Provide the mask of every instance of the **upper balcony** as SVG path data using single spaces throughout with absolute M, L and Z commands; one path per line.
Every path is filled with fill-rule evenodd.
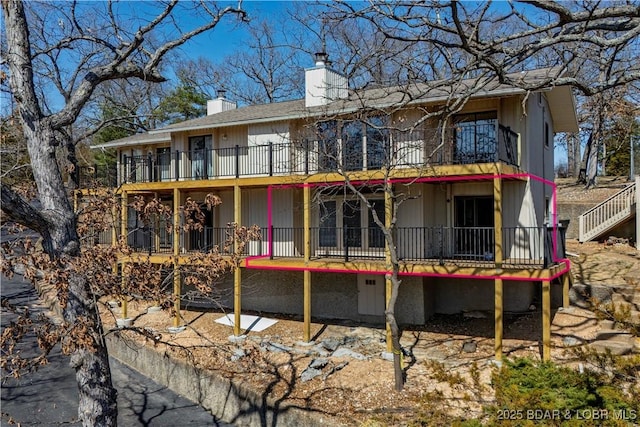
M 123 155 L 118 166 L 118 184 L 268 176 L 304 175 L 339 171 L 357 171 L 378 170 L 384 168 L 420 168 L 431 166 L 501 162 L 518 167 L 518 135 L 509 128 L 494 122 L 490 123 L 461 123 L 448 129 L 416 128 L 409 131 L 402 131 L 385 129 L 349 131 L 343 130 L 339 136 L 335 133 L 283 143 L 203 149 L 187 151 L 160 149 L 154 154 L 140 155 Z

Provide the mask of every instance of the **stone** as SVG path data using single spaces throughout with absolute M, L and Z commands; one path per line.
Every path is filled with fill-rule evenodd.
M 333 352 L 332 357 L 348 357 L 359 360 L 367 360 L 368 358 L 364 355 L 346 348 L 338 348 L 337 350 Z
M 311 349 L 312 353 L 314 353 L 322 357 L 329 356 L 330 353 L 320 344 L 318 344 Z
M 577 346 L 582 344 L 581 340 L 575 337 L 571 336 L 564 336 L 562 340 L 564 346 L 568 347 L 572 347 Z
M 319 369 L 321 369 L 325 367 L 329 362 L 329 360 L 325 358 L 316 358 L 311 361 L 309 365 L 310 368 Z
M 339 347 L 340 343 L 337 339 L 330 338 L 322 341 L 321 344 L 326 350 L 330 351 L 334 351 Z
M 317 369 L 308 367 L 308 368 L 304 370 L 301 374 L 300 379 L 302 382 L 306 382 L 311 380 L 321 375 L 322 375 L 322 371 Z
M 462 349 L 462 351 L 466 353 L 472 353 L 476 352 L 477 348 L 477 343 L 474 341 L 467 341 L 463 344 Z
M 381 353 L 381 357 L 384 361 L 385 360 L 393 362 L 394 358 L 393 354 L 394 353 L 385 351 Z

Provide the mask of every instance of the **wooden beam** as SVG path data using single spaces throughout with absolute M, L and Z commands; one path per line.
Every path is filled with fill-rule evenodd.
M 126 191 L 123 191 L 121 195 L 121 235 L 125 240 L 125 242 L 128 242 L 128 238 L 127 234 L 128 230 L 128 211 L 127 213 L 128 205 L 128 195 Z M 122 318 L 126 318 L 128 309 L 126 297 L 123 297 L 121 302 L 122 306 Z M 126 284 L 124 274 L 125 264 L 123 261 L 122 266 L 122 289 L 124 293 Z
M 563 293 L 563 308 L 569 308 L 570 306 L 570 302 L 569 293 L 571 282 L 571 271 L 567 271 L 562 277 Z
M 503 305 L 503 280 L 497 277 L 494 282 L 494 310 L 495 332 L 495 339 L 494 343 L 495 355 L 495 360 L 502 360 L 503 350 L 503 312 L 504 314 Z
M 173 191 L 173 255 L 177 257 L 180 253 L 180 226 L 181 228 L 180 219 L 180 190 L 176 188 Z
M 306 184 L 303 188 L 303 215 L 304 237 L 304 260 L 305 264 L 309 262 L 310 258 L 311 248 L 311 202 L 310 187 Z M 311 272 L 308 270 L 304 270 L 303 279 L 304 277 L 303 290 L 303 310 L 304 314 L 303 333 L 303 338 L 305 342 L 309 342 L 311 339 Z
M 173 326 L 177 328 L 181 326 L 180 313 L 180 308 L 181 282 L 179 266 L 177 262 L 174 262 L 173 267 L 173 281 L 174 303 L 174 319 Z
M 234 271 L 234 336 L 241 336 L 241 269 L 237 267 Z M 241 188 L 237 183 L 234 187 L 234 222 L 240 227 L 242 219 L 241 210 L 242 206 L 241 199 Z
M 308 270 L 304 270 L 303 274 L 304 280 L 304 291 L 304 305 L 303 309 L 304 313 L 303 334 L 303 338 L 305 342 L 311 342 L 311 272 Z
M 550 361 L 551 334 L 551 303 L 550 292 L 551 282 L 548 280 L 543 280 L 542 283 L 542 361 Z

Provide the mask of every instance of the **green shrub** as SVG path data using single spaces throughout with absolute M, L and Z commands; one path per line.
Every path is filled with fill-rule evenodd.
M 587 369 L 582 373 L 567 367 L 561 367 L 549 362 L 534 362 L 529 359 L 517 359 L 513 361 L 505 361 L 501 369 L 495 371 L 492 378 L 496 401 L 494 406 L 488 409 L 492 424 L 521 426 L 528 425 L 551 425 L 574 426 L 600 425 L 626 425 L 630 422 L 638 422 L 640 415 L 640 404 L 623 391 L 622 383 L 617 385 L 615 377 L 602 374 Z

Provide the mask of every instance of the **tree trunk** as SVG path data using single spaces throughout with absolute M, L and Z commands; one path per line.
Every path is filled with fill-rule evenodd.
M 11 89 L 16 100 L 37 189 L 40 206 L 36 208 L 20 198 L 16 193 L 3 185 L 2 192 L 2 209 L 19 222 L 32 227 L 43 237 L 43 248 L 50 257 L 57 262 L 58 268 L 68 273 L 68 289 L 61 302 L 64 318 L 72 326 L 84 327 L 85 333 L 70 336 L 71 354 L 71 365 L 75 368 L 80 400 L 79 416 L 84 426 L 117 426 L 116 392 L 112 385 L 107 349 L 103 339 L 100 320 L 91 290 L 88 278 L 70 268 L 73 260 L 79 256 L 80 248 L 76 225 L 76 217 L 69 199 L 56 158 L 56 148 L 68 142 L 66 134 L 56 129 L 51 121 L 42 114 L 34 86 L 28 25 L 22 1 L 3 0 L 2 4 L 8 48 L 4 56 L 9 68 Z M 20 208 L 11 213 L 11 208 Z M 20 213 L 29 215 L 20 217 Z
M 387 310 L 385 312 L 386 319 L 390 327 L 392 340 L 393 361 L 394 367 L 395 391 L 402 391 L 404 387 L 404 373 L 402 363 L 402 349 L 400 343 L 400 330 L 395 315 L 395 306 L 399 289 L 400 283 L 396 266 L 394 266 L 392 276 L 391 274 L 392 288 L 391 295 Z

